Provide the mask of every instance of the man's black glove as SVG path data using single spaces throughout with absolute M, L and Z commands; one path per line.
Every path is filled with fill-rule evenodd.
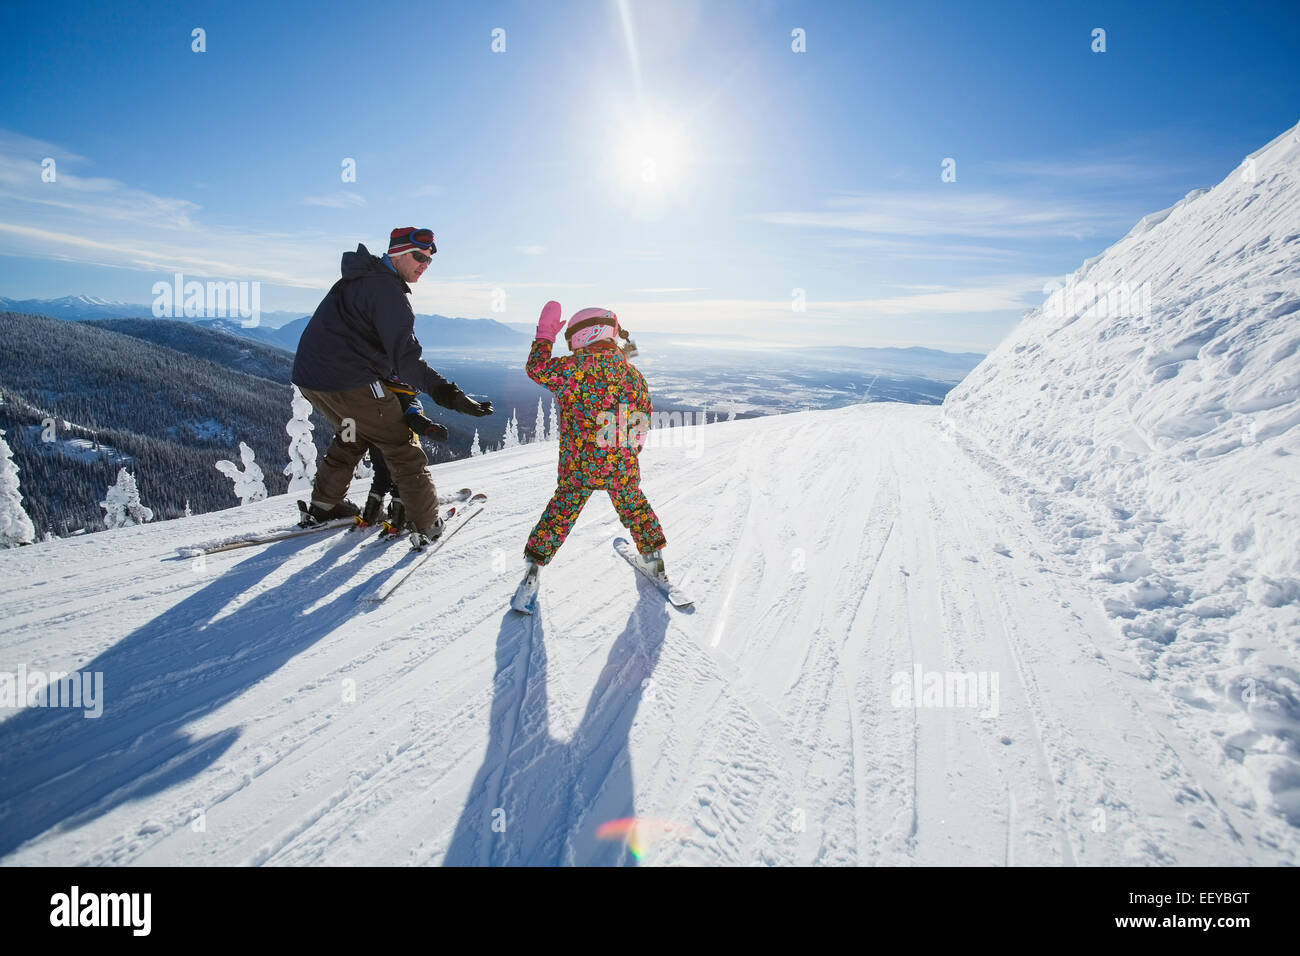
M 416 412 L 409 412 L 403 416 L 406 424 L 417 434 L 428 438 L 432 440 L 442 442 L 447 440 L 449 434 L 447 429 L 442 424 L 435 422 Z
M 461 391 L 453 398 L 452 409 L 458 412 L 476 417 L 484 417 L 492 414 L 494 410 L 491 402 L 487 400 L 477 402 L 471 399 Z
M 465 414 L 477 417 L 491 415 L 494 410 L 491 401 L 477 402 L 469 398 L 454 382 L 447 382 L 429 393 L 438 405 Z

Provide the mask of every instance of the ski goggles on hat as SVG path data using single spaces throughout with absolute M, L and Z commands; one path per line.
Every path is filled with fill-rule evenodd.
M 616 329 L 618 328 L 618 320 L 616 315 L 612 310 L 592 308 L 580 311 L 574 315 L 565 331 L 566 338 L 572 340 L 576 333 L 591 327 L 606 326 Z
M 610 325 L 590 325 L 579 330 L 568 338 L 569 347 L 574 350 L 585 348 L 599 341 L 615 342 L 616 338 L 616 332 L 614 327 Z
M 409 243 L 423 249 L 428 249 L 436 254 L 435 238 L 434 233 L 426 228 L 414 230 L 404 236 L 399 235 L 391 237 L 390 245 L 400 243 Z

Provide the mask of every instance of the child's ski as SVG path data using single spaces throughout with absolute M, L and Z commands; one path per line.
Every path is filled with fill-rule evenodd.
M 616 538 L 613 543 L 615 550 L 635 569 L 658 587 L 675 607 L 687 607 L 693 605 L 693 600 L 665 576 L 661 577 L 654 575 L 639 559 L 639 555 L 634 546 L 624 538 Z
M 388 597 L 417 569 L 438 551 L 455 534 L 474 517 L 481 512 L 487 499 L 484 493 L 476 493 L 462 505 L 454 506 L 444 518 L 444 531 L 440 537 L 421 551 L 412 550 L 409 562 L 399 566 L 388 578 L 385 582 L 373 591 L 361 597 L 362 601 L 368 603 L 380 603 Z

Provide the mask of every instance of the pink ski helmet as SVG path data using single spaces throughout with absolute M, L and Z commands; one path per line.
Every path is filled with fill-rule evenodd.
M 602 308 L 586 308 L 574 314 L 566 327 L 565 335 L 571 351 L 587 347 L 598 341 L 606 340 L 617 343 L 619 333 L 618 318 L 613 311 Z

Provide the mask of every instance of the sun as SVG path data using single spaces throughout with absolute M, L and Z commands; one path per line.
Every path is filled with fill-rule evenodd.
M 689 140 L 682 125 L 663 114 L 646 114 L 628 125 L 619 133 L 619 146 L 617 150 L 620 185 L 634 194 L 645 196 L 680 191 L 688 185 L 692 157 Z

